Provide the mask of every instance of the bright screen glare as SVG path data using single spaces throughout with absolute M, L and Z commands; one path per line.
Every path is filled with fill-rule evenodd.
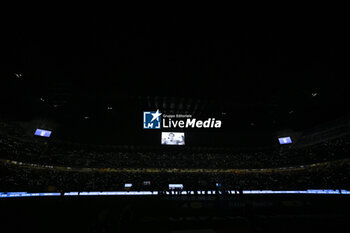
M 183 189 L 183 184 L 169 184 L 169 189 Z
M 279 138 L 279 143 L 282 144 L 288 144 L 292 143 L 292 141 L 290 137 L 282 137 L 284 138 Z
M 36 130 L 34 135 L 44 137 L 50 137 L 51 133 L 51 131 L 39 129 Z
M 164 145 L 185 145 L 185 137 L 184 133 L 174 132 L 162 132 L 161 140 L 161 144 Z

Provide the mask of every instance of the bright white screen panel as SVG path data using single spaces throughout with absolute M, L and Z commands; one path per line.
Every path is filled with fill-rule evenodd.
M 184 133 L 178 132 L 162 132 L 161 139 L 161 144 L 164 145 L 185 145 L 185 137 Z
M 284 138 L 279 138 L 279 143 L 282 144 L 288 144 L 292 143 L 292 141 L 290 137 L 282 137 Z

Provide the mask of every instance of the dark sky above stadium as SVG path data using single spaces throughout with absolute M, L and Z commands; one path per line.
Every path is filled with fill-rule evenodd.
M 249 115 L 255 115 L 250 121 L 265 118 L 269 125 L 274 120 L 285 119 L 284 124 L 294 119 L 294 124 L 307 124 L 323 117 L 329 119 L 348 113 L 347 107 L 348 87 L 344 75 L 346 64 L 344 60 L 346 33 L 339 22 L 327 19 L 273 20 L 268 22 L 260 19 L 235 18 L 230 16 L 159 15 L 119 15 L 115 16 L 93 15 L 83 17 L 47 14 L 15 17 L 3 30 L 6 40 L 5 55 L 6 77 L 13 77 L 15 72 L 23 74 L 22 85 L 26 91 L 8 94 L 14 96 L 29 95 L 34 98 L 44 98 L 54 103 L 61 92 L 69 94 L 65 104 L 74 105 L 77 113 L 82 114 L 88 108 L 96 105 L 112 103 L 119 98 L 134 96 L 168 98 L 203 99 L 221 106 L 222 111 L 235 115 L 243 110 L 237 106 L 256 106 L 267 111 L 255 112 L 255 108 L 248 110 Z

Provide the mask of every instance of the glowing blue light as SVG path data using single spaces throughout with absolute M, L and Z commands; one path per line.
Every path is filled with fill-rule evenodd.
M 243 190 L 241 194 L 313 194 L 332 195 L 336 194 L 345 195 L 350 195 L 350 191 L 342 189 L 341 190 L 321 189 L 322 190 L 314 189 L 310 189 L 306 190 Z M 69 192 L 63 193 L 63 196 L 109 196 L 114 195 L 119 196 L 142 195 L 158 195 L 157 191 L 151 192 L 153 191 L 94 191 L 90 192 Z M 26 197 L 31 197 L 54 196 L 61 196 L 61 193 L 38 193 L 16 192 L 6 192 L 8 193 L 0 192 L 0 198 Z M 192 191 L 186 192 L 188 191 L 166 191 L 165 194 L 168 195 L 173 194 L 171 195 L 180 194 L 185 195 L 189 194 L 194 195 L 195 193 L 199 195 L 215 195 L 217 191 L 209 190 L 206 192 L 202 190 Z M 237 190 L 229 190 L 227 193 L 233 195 L 241 193 Z M 223 191 L 218 191 L 218 194 L 223 194 Z
M 243 194 L 340 194 L 339 190 L 316 190 L 310 189 L 308 190 L 284 190 L 280 191 L 264 190 L 243 190 Z
M 33 135 L 45 137 L 50 137 L 52 131 L 44 130 L 40 129 L 36 129 L 35 134 Z
M 169 189 L 180 188 L 178 189 L 183 189 L 183 184 L 169 184 Z
M 65 195 L 63 196 L 78 196 L 79 194 L 79 192 L 68 192 L 63 194 Z
M 35 193 L 19 192 L 15 192 L 10 193 L 6 193 L 0 194 L 0 198 L 18 197 L 29 197 L 46 196 L 59 196 L 62 194 L 58 193 Z
M 279 143 L 282 144 L 288 144 L 292 143 L 292 141 L 290 137 L 282 137 L 284 138 L 279 138 Z
M 350 195 L 350 191 L 345 190 L 341 190 L 341 194 L 345 194 Z

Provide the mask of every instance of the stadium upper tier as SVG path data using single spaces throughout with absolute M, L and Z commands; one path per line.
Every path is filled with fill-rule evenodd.
M 0 135 L 0 159 L 4 159 L 55 166 L 87 167 L 108 168 L 197 168 L 224 169 L 251 169 L 285 167 L 305 165 L 309 164 L 335 160 L 349 157 L 350 147 L 350 135 L 344 136 L 305 147 L 285 146 L 269 150 L 248 152 L 195 152 L 188 150 L 168 150 L 152 152 L 138 151 L 128 151 L 128 152 L 101 146 L 92 148 L 76 145 L 37 140 L 24 141 L 14 137 L 4 135 Z

